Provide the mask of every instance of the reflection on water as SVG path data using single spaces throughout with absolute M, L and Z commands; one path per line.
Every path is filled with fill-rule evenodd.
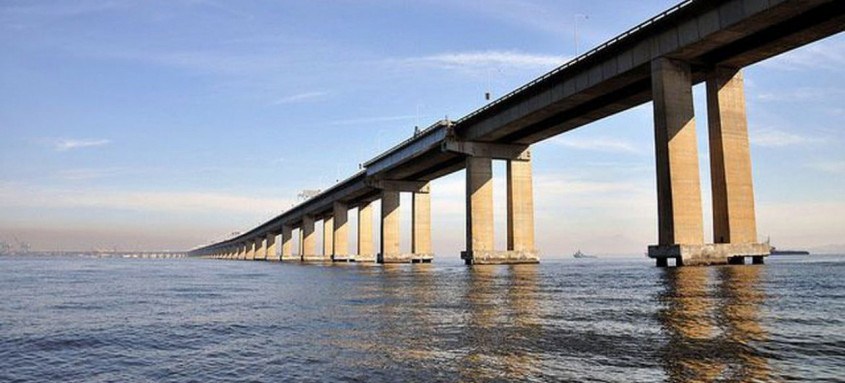
M 641 260 L 573 260 L 521 266 L 466 267 L 457 262 L 413 265 L 303 265 L 296 263 L 228 262 L 196 260 L 153 260 L 0 259 L 0 369 L 0 382 L 78 381 L 83 382 L 141 381 L 172 382 L 207 381 L 247 382 L 262 381 L 456 382 L 513 381 L 625 382 L 766 381 L 841 381 L 845 359 L 845 257 L 827 259 L 776 259 L 764 266 L 696 267 L 657 269 Z
M 537 375 L 539 371 L 538 357 L 531 350 L 538 341 L 540 334 L 536 307 L 537 265 L 516 265 L 478 268 L 473 269 L 467 280 L 464 300 L 468 312 L 465 325 L 466 351 L 458 364 L 461 381 L 489 381 L 493 379 L 515 380 Z
M 739 381 L 771 381 L 767 358 L 757 345 L 767 340 L 767 333 L 760 324 L 760 306 L 765 297 L 760 287 L 760 275 L 762 266 L 724 266 L 720 267 L 688 267 L 665 269 L 664 279 L 665 289 L 660 296 L 666 307 L 658 313 L 658 318 L 670 338 L 662 356 L 663 362 L 669 381 L 682 382 L 703 382 L 716 380 Z

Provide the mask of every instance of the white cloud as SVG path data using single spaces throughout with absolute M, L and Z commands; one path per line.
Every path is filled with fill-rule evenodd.
M 287 96 L 274 101 L 273 104 L 275 105 L 279 105 L 297 103 L 315 100 L 322 98 L 330 94 L 328 92 L 322 91 L 313 91 L 311 92 L 306 92 Z
M 750 133 L 750 141 L 752 145 L 763 147 L 781 147 L 797 145 L 802 145 L 820 142 L 821 140 L 792 133 L 769 128 L 765 128 L 755 130 Z
M 638 153 L 640 152 L 632 143 L 617 139 L 604 137 L 590 138 L 581 138 L 562 136 L 557 138 L 553 139 L 553 143 L 563 146 L 579 150 L 588 150 L 604 152 L 623 153 Z
M 54 148 L 58 151 L 65 151 L 82 148 L 90 147 L 103 146 L 112 142 L 107 139 L 60 139 L 54 143 Z
M 507 68 L 513 68 L 534 70 L 538 69 L 549 70 L 561 65 L 568 59 L 564 56 L 533 54 L 522 53 L 513 51 L 479 51 L 475 52 L 460 52 L 444 53 L 414 58 L 408 58 L 401 61 L 410 65 L 423 65 L 432 66 L 449 69 Z
M 30 208 L 99 208 L 106 209 L 174 213 L 196 213 L 223 212 L 241 214 L 257 214 L 263 216 L 270 216 L 295 202 L 291 199 L 267 198 L 219 193 L 199 192 L 170 192 L 113 190 L 82 188 L 48 188 L 20 183 L 0 183 L 0 207 L 15 208 L 21 207 Z

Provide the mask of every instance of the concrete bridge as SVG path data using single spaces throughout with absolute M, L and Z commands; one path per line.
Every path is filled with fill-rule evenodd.
M 795 48 L 841 32 L 845 27 L 845 0 L 687 0 L 457 121 L 440 121 L 364 164 L 363 170 L 288 211 L 239 236 L 191 251 L 190 255 L 232 259 L 262 259 L 287 261 L 428 262 L 432 261 L 430 192 L 430 181 L 460 170 L 466 170 L 466 249 L 461 255 L 467 264 L 536 263 L 539 259 L 534 239 L 531 145 L 647 102 L 653 101 L 659 228 L 657 244 L 648 247 L 648 254 L 661 267 L 674 258 L 676 265 L 744 263 L 745 256 L 760 264 L 769 252 L 768 246 L 757 242 L 754 200 L 742 68 Z M 691 86 L 706 81 L 714 235 L 711 242 L 704 238 L 698 155 Z M 492 160 L 507 162 L 507 249 L 494 249 Z M 399 203 L 402 192 L 413 194 L 411 253 L 400 252 Z M 373 201 L 381 199 L 380 249 L 373 249 Z M 354 207 L 358 213 L 357 249 L 350 251 L 348 213 Z M 321 256 L 316 251 L 315 223 L 321 220 L 324 232 Z M 300 246 L 295 255 L 292 243 L 294 230 L 298 233 Z

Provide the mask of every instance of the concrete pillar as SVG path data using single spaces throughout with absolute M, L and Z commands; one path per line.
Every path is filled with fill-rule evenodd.
M 532 167 L 530 160 L 507 160 L 507 251 L 536 252 L 534 238 L 534 219 Z
M 249 260 L 253 260 L 255 259 L 256 247 L 257 244 L 255 240 L 251 240 L 253 241 L 248 241 L 246 245 L 247 247 L 247 252 L 246 259 Z
M 373 247 L 373 224 L 372 207 L 370 202 L 365 202 L 358 206 L 358 226 L 357 245 L 358 247 L 355 259 L 356 262 L 371 262 L 375 261 L 375 253 Z
M 303 261 L 311 260 L 315 260 L 315 258 L 320 258 L 316 253 L 316 239 L 314 218 L 310 216 L 306 215 L 303 218 L 301 230 L 301 253 Z
M 334 231 L 333 217 L 329 216 L 323 219 L 323 252 L 322 250 L 323 257 L 330 260 L 334 251 L 333 249 L 334 239 L 333 231 Z
M 266 255 L 267 249 L 266 245 L 265 238 L 256 238 L 255 243 L 255 249 L 254 260 L 266 260 Z
M 485 157 L 466 157 L 466 243 L 467 249 L 463 258 L 470 264 L 475 252 L 489 252 L 494 250 L 493 199 L 492 170 L 492 159 Z
M 276 243 L 276 239 L 277 233 L 271 233 L 267 235 L 265 242 L 266 244 L 265 255 L 265 259 L 269 261 L 278 261 L 279 259 L 277 254 Z
M 345 261 L 349 260 L 348 227 L 348 207 L 346 204 L 339 202 L 334 202 L 333 207 L 334 224 L 333 227 L 333 250 L 332 259 L 335 261 Z
M 281 249 L 281 257 L 280 257 L 282 261 L 288 261 L 296 259 L 293 255 L 292 250 L 293 243 L 292 232 L 292 227 L 288 225 L 282 225 L 281 242 L 282 242 Z
M 659 245 L 694 244 L 703 244 L 703 225 L 698 157 L 692 94 L 692 79 L 689 64 L 666 58 L 660 58 L 652 61 L 652 85 L 655 126 L 655 141 L 657 177 Z
M 430 187 L 428 183 L 424 188 L 419 191 L 413 193 L 412 200 L 412 232 L 411 251 L 416 258 L 420 255 L 428 255 L 432 254 L 431 241 L 431 199 L 428 191 Z
M 706 78 L 711 176 L 713 207 L 714 243 L 756 243 L 757 237 L 749 143 L 742 72 L 738 69 L 726 68 L 716 68 L 708 73 Z
M 238 246 L 240 246 L 240 250 L 238 258 L 239 260 L 243 260 L 247 259 L 248 250 L 247 245 L 246 243 L 242 243 Z
M 394 257 L 400 254 L 400 193 L 397 191 L 385 191 L 382 193 L 381 206 L 381 230 L 379 263 L 389 262 L 391 257 Z

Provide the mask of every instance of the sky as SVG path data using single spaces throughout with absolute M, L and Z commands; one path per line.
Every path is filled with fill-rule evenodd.
M 674 5 L 675 1 L 474 0 L 244 1 L 187 0 L 5 1 L 0 9 L 0 240 L 30 242 L 34 250 L 184 250 L 250 229 L 296 204 L 302 189 L 324 189 L 356 172 L 360 164 L 412 135 L 415 126 L 425 127 L 444 117 L 456 120 L 485 104 L 484 92 L 498 97 Z M 845 253 L 845 61 L 845 36 L 840 34 L 744 69 L 759 238 L 781 247 Z M 577 249 L 594 254 L 639 256 L 658 239 L 652 111 L 649 103 L 533 145 L 536 242 L 543 257 L 567 256 Z M 433 240 L 437 256 L 457 258 L 464 245 L 464 171 L 432 182 Z M 694 87 L 706 236 L 712 236 L 704 88 Z M 494 163 L 496 244 L 504 249 L 505 217 L 504 162 Z M 409 236 L 409 198 L 402 197 L 404 246 Z

